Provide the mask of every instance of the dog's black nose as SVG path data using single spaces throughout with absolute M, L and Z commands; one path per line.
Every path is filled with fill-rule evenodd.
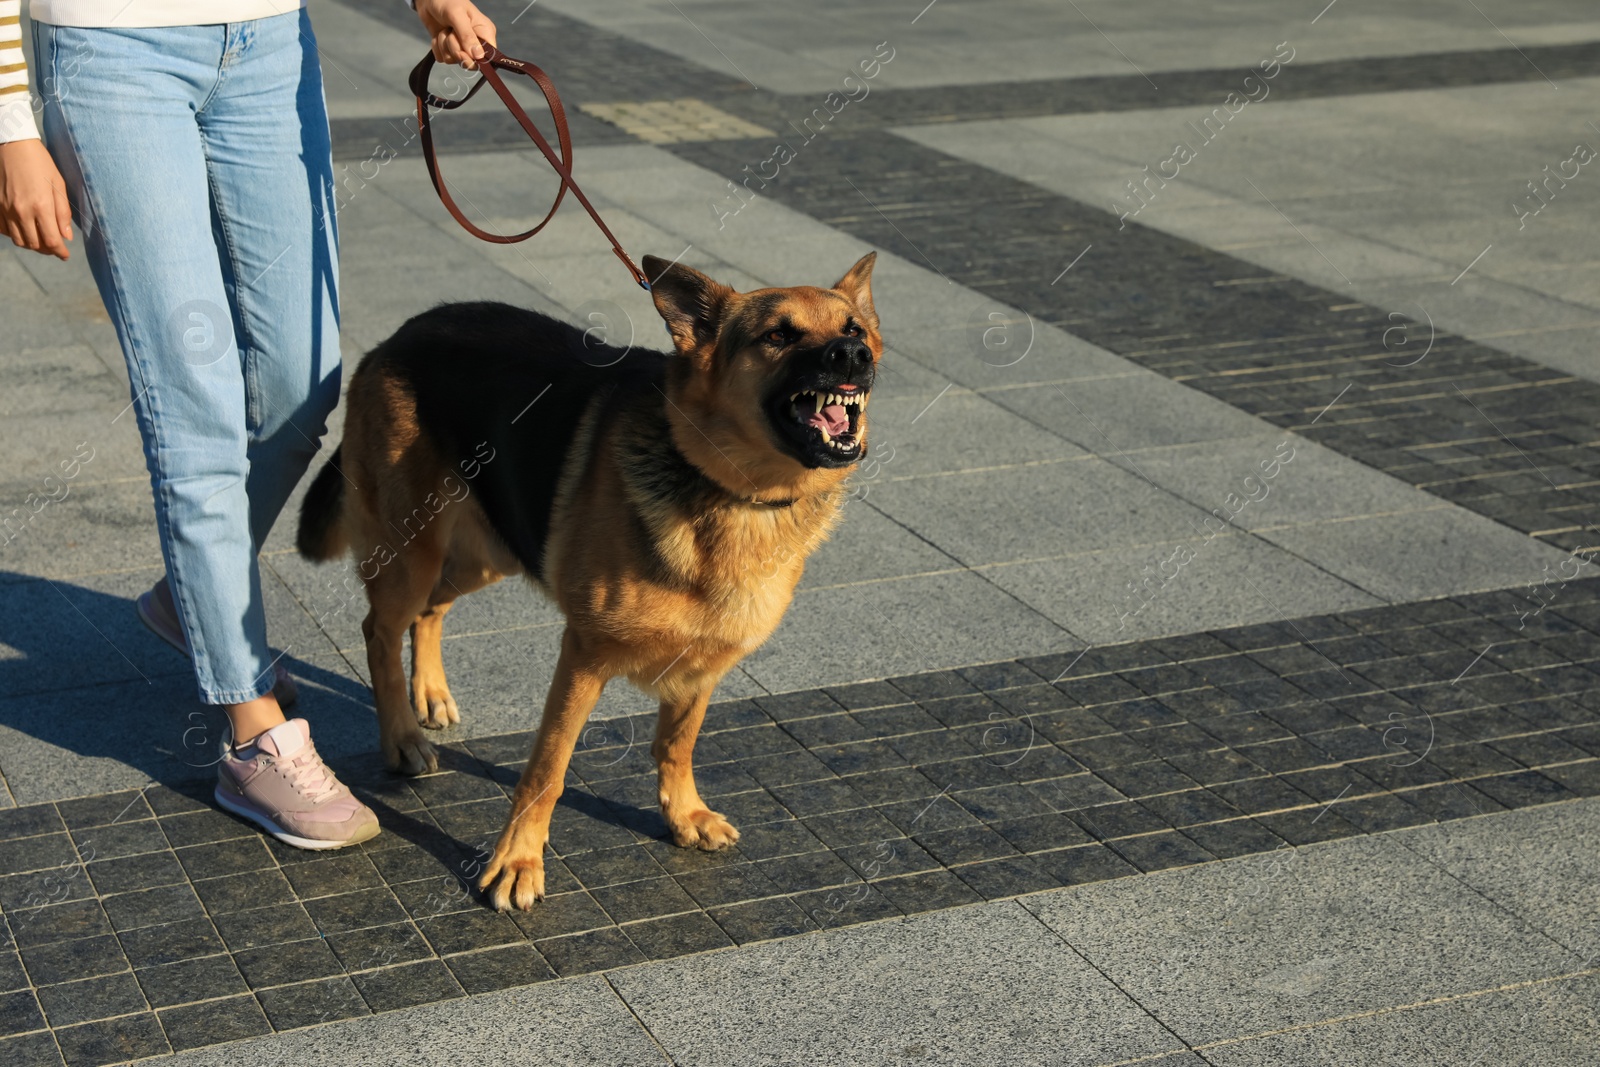
M 840 338 L 829 344 L 822 354 L 823 370 L 839 373 L 847 377 L 870 366 L 872 362 L 871 350 L 858 338 Z

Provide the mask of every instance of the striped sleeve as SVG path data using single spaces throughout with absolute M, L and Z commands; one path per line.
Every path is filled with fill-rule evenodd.
M 38 137 L 28 85 L 27 69 L 22 48 L 20 18 L 21 0 L 0 0 L 0 143 Z

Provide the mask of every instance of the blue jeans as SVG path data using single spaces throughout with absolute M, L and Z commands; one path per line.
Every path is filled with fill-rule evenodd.
M 265 537 L 316 452 L 339 393 L 337 240 L 329 133 L 316 48 L 305 10 L 244 23 L 156 28 L 72 28 L 33 23 L 38 82 L 45 89 L 44 138 L 68 185 L 91 269 L 124 351 L 149 472 L 167 574 L 195 666 L 201 699 L 209 704 L 238 703 L 267 694 L 273 682 L 257 556 Z

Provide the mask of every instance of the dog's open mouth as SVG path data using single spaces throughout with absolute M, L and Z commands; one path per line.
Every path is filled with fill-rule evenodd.
M 868 393 L 854 384 L 825 388 L 792 390 L 775 399 L 773 415 L 782 435 L 795 447 L 799 457 L 810 466 L 840 466 L 858 461 L 862 453 L 861 425 Z

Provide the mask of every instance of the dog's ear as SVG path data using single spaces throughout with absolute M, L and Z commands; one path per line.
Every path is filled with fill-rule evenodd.
M 853 302 L 865 320 L 864 324 L 874 331 L 878 330 L 879 322 L 873 303 L 870 280 L 876 257 L 876 251 L 864 255 L 832 288 L 844 295 Z
M 684 352 L 703 346 L 715 338 L 719 324 L 734 290 L 689 267 L 646 255 L 643 259 L 643 269 L 651 281 L 651 295 L 658 312 L 664 320 L 678 350 Z

